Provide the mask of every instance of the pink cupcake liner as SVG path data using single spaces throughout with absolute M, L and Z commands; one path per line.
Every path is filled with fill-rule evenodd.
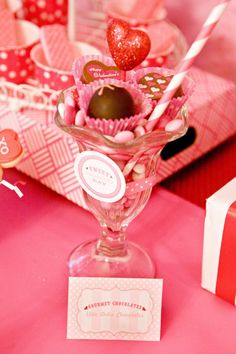
M 165 112 L 165 115 L 167 115 L 172 119 L 174 119 L 193 92 L 194 88 L 194 84 L 193 80 L 187 77 L 186 78 L 181 86 L 182 87 L 183 95 L 176 98 L 174 97 L 171 101 Z M 175 71 L 170 69 L 157 67 L 149 67 L 147 68 L 139 69 L 135 71 L 132 75 L 131 82 L 137 84 L 140 79 L 146 75 L 150 73 L 157 73 L 163 76 L 167 76 L 174 75 Z M 155 100 L 152 101 L 155 108 L 158 102 Z
M 98 61 L 108 67 L 112 66 L 116 66 L 116 65 L 111 57 L 106 56 L 102 55 L 85 55 L 80 57 L 74 61 L 72 71 L 77 88 L 79 90 L 86 85 L 82 80 L 81 81 L 84 67 L 88 62 L 93 61 Z M 119 70 L 119 75 L 115 79 L 122 80 L 124 76 L 124 72 L 120 71 Z
M 81 109 L 81 113 L 84 117 L 86 124 L 89 128 L 94 129 L 105 135 L 115 136 L 118 132 L 122 131 L 127 130 L 131 131 L 137 126 L 138 122 L 150 114 L 153 106 L 151 100 L 147 99 L 143 93 L 135 86 L 130 84 L 130 83 L 112 79 L 107 79 L 105 80 L 98 80 L 89 84 L 82 88 L 79 92 L 79 105 Z M 120 119 L 112 119 L 94 118 L 90 118 L 87 114 L 88 107 L 92 96 L 96 90 L 100 87 L 106 85 L 114 85 L 118 86 L 123 87 L 129 91 L 133 98 L 134 102 L 134 106 L 136 114 L 133 116 Z

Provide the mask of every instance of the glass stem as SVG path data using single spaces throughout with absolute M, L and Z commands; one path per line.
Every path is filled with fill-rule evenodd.
M 101 231 L 101 236 L 97 243 L 96 251 L 96 255 L 108 257 L 125 257 L 127 254 L 127 247 L 125 233 L 126 227 L 122 227 L 118 230 L 113 230 L 109 227 L 106 225 L 101 225 L 102 230 Z

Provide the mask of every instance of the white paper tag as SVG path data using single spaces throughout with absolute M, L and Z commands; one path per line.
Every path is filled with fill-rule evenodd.
M 162 287 L 163 283 L 162 279 L 100 278 L 93 278 L 69 277 L 68 311 L 67 339 L 89 339 L 126 340 L 159 341 L 160 337 L 162 294 Z
M 86 151 L 79 154 L 76 158 L 74 165 L 74 170 L 77 178 L 82 188 L 91 196 L 96 199 L 100 201 L 112 203 L 117 201 L 121 199 L 125 193 L 126 186 L 125 179 L 120 169 L 116 163 L 111 159 L 105 155 L 98 152 L 92 151 Z

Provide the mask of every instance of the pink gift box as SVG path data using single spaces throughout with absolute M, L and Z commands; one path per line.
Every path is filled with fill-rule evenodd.
M 202 270 L 202 287 L 235 305 L 236 305 L 236 178 L 235 178 L 207 199 L 206 208 L 205 228 L 204 233 L 203 263 Z
M 37 26 L 27 21 L 21 20 L 16 20 L 16 37 L 17 44 L 13 46 L 0 47 L 0 77 L 4 78 L 9 81 L 16 83 L 22 83 L 26 81 L 28 77 L 32 76 L 34 69 L 32 61 L 30 57 L 30 52 L 32 48 L 39 40 L 39 30 Z
M 22 112 L 12 112 L 11 108 L 18 109 L 14 102 L 10 102 L 10 107 L 6 104 L 1 103 L 0 118 L 0 129 L 12 128 L 19 134 L 20 140 L 25 150 L 25 156 L 17 168 L 21 171 L 40 181 L 40 182 L 79 205 L 86 207 L 83 199 L 83 195 L 75 176 L 73 167 L 75 159 L 79 151 L 77 145 L 70 136 L 63 133 L 52 122 L 53 112 L 42 111 L 42 107 L 40 104 L 38 110 L 26 109 Z M 236 91 L 234 84 L 218 77 L 195 68 L 191 70 L 191 75 L 196 83 L 196 89 L 190 100 L 188 105 L 189 109 L 190 127 L 186 137 L 182 138 L 182 144 L 174 142 L 169 144 L 163 151 L 158 173 L 158 181 L 162 180 L 198 158 L 233 135 L 236 131 L 235 113 Z M 38 96 L 37 100 L 40 101 Z

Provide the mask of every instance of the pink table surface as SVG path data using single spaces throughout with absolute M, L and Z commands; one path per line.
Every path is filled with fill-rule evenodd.
M 4 175 L 12 182 L 24 179 L 27 183 L 22 189 L 26 195 L 21 200 L 13 193 L 0 186 L 1 209 L 0 232 L 0 279 L 1 283 L 0 300 L 0 354 L 49 354 L 124 353 L 195 354 L 228 354 L 235 353 L 236 343 L 236 315 L 234 307 L 200 288 L 201 257 L 202 252 L 204 210 L 162 189 L 155 189 L 149 203 L 144 211 L 130 226 L 128 234 L 130 239 L 138 242 L 148 249 L 156 262 L 159 276 L 164 278 L 164 287 L 161 342 L 127 342 L 66 340 L 67 292 L 67 279 L 66 260 L 69 253 L 79 242 L 96 237 L 98 230 L 98 225 L 93 216 L 34 181 L 13 170 Z

